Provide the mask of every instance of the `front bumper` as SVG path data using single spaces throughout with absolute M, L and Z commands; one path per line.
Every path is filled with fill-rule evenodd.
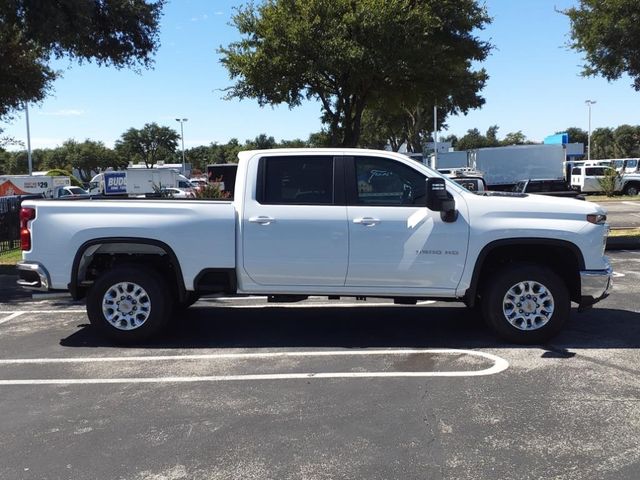
M 594 304 L 607 297 L 613 285 L 613 269 L 607 262 L 607 268 L 603 270 L 586 270 L 580 272 L 581 284 L 581 295 L 580 308 L 586 308 Z
M 16 267 L 18 271 L 19 279 L 16 281 L 19 286 L 29 290 L 40 291 L 49 291 L 51 283 L 49 275 L 46 269 L 38 263 L 34 262 L 26 262 L 22 261 L 17 263 Z

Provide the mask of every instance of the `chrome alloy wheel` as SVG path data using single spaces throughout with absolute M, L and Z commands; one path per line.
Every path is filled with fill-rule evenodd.
M 120 282 L 109 287 L 103 296 L 102 307 L 102 311 L 105 319 L 115 328 L 121 330 L 133 330 L 142 326 L 147 320 L 151 312 L 151 305 L 150 298 L 146 291 L 140 286 L 131 282 Z
M 512 286 L 507 292 L 503 300 L 503 313 L 508 322 L 514 327 L 520 330 L 530 331 L 539 329 L 548 323 L 552 316 L 554 311 L 554 300 L 550 291 L 542 284 L 536 281 L 527 280 L 518 283 Z

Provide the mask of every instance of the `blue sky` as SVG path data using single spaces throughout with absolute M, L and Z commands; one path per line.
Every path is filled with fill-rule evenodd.
M 239 38 L 236 30 L 228 25 L 236 2 L 223 0 L 170 0 L 165 9 L 160 32 L 162 44 L 155 58 L 155 69 L 137 74 L 131 71 L 97 67 L 91 64 L 79 65 L 64 61 L 55 64 L 64 74 L 55 84 L 53 94 L 40 105 L 30 107 L 32 148 L 54 147 L 68 138 L 101 140 L 109 146 L 127 129 L 154 122 L 180 129 L 174 118 L 185 117 L 185 147 L 214 143 L 224 143 L 234 136 L 241 141 L 263 133 L 282 139 L 307 138 L 310 133 L 320 129 L 320 105 L 313 101 L 291 110 L 286 106 L 260 108 L 254 100 L 226 101 L 220 89 L 231 85 L 226 71 L 220 63 L 216 49 Z M 483 92 L 486 102 L 484 108 L 448 120 L 449 132 L 460 136 L 474 126 L 484 132 L 490 125 L 498 124 L 500 136 L 520 129 L 531 140 L 541 141 L 545 136 L 570 125 L 587 129 L 588 115 L 584 101 L 589 98 L 597 101 L 592 110 L 592 128 L 625 124 L 639 124 L 640 94 L 634 91 L 629 77 L 610 83 L 600 78 L 584 78 L 579 75 L 582 58 L 565 47 L 568 37 L 568 19 L 555 11 L 575 4 L 574 0 L 487 0 L 487 7 L 494 21 L 480 36 L 496 46 L 484 65 L 491 77 Z M 26 141 L 25 120 L 18 115 L 13 123 L 0 125 L 11 135 Z

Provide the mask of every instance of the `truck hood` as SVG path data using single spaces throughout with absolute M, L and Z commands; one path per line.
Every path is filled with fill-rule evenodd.
M 503 216 L 510 217 L 548 219 L 559 219 L 586 220 L 586 214 L 606 214 L 606 210 L 599 205 L 588 201 L 542 195 L 505 192 L 485 192 L 469 200 L 469 208 L 478 214 L 493 217 Z

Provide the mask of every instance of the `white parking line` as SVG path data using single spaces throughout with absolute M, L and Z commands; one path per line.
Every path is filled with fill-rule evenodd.
M 48 314 L 65 313 L 86 313 L 86 309 L 58 309 L 54 310 L 12 310 L 4 311 L 0 312 L 3 314 L 8 313 L 21 315 L 22 314 L 31 314 L 44 313 Z
M 0 324 L 3 324 L 27 312 L 22 312 L 18 311 L 20 312 L 14 312 L 9 315 L 8 316 L 1 319 L 0 320 Z
M 19 385 L 92 384 L 137 383 L 170 383 L 269 380 L 360 378 L 444 377 L 473 377 L 497 374 L 507 369 L 509 365 L 508 361 L 493 354 L 471 350 L 451 349 L 408 350 L 398 349 L 382 350 L 287 352 L 241 353 L 191 355 L 140 356 L 134 357 L 83 357 L 16 359 L 1 359 L 0 363 L 5 365 L 28 364 L 92 363 L 101 362 L 145 362 L 175 360 L 276 358 L 291 357 L 316 357 L 384 355 L 435 354 L 466 355 L 484 358 L 493 362 L 493 366 L 482 370 L 472 371 L 422 371 L 378 372 L 339 372 L 325 373 L 321 372 L 229 375 L 115 378 L 97 378 L 79 379 L 69 378 L 47 379 L 22 379 L 0 380 L 0 386 Z

